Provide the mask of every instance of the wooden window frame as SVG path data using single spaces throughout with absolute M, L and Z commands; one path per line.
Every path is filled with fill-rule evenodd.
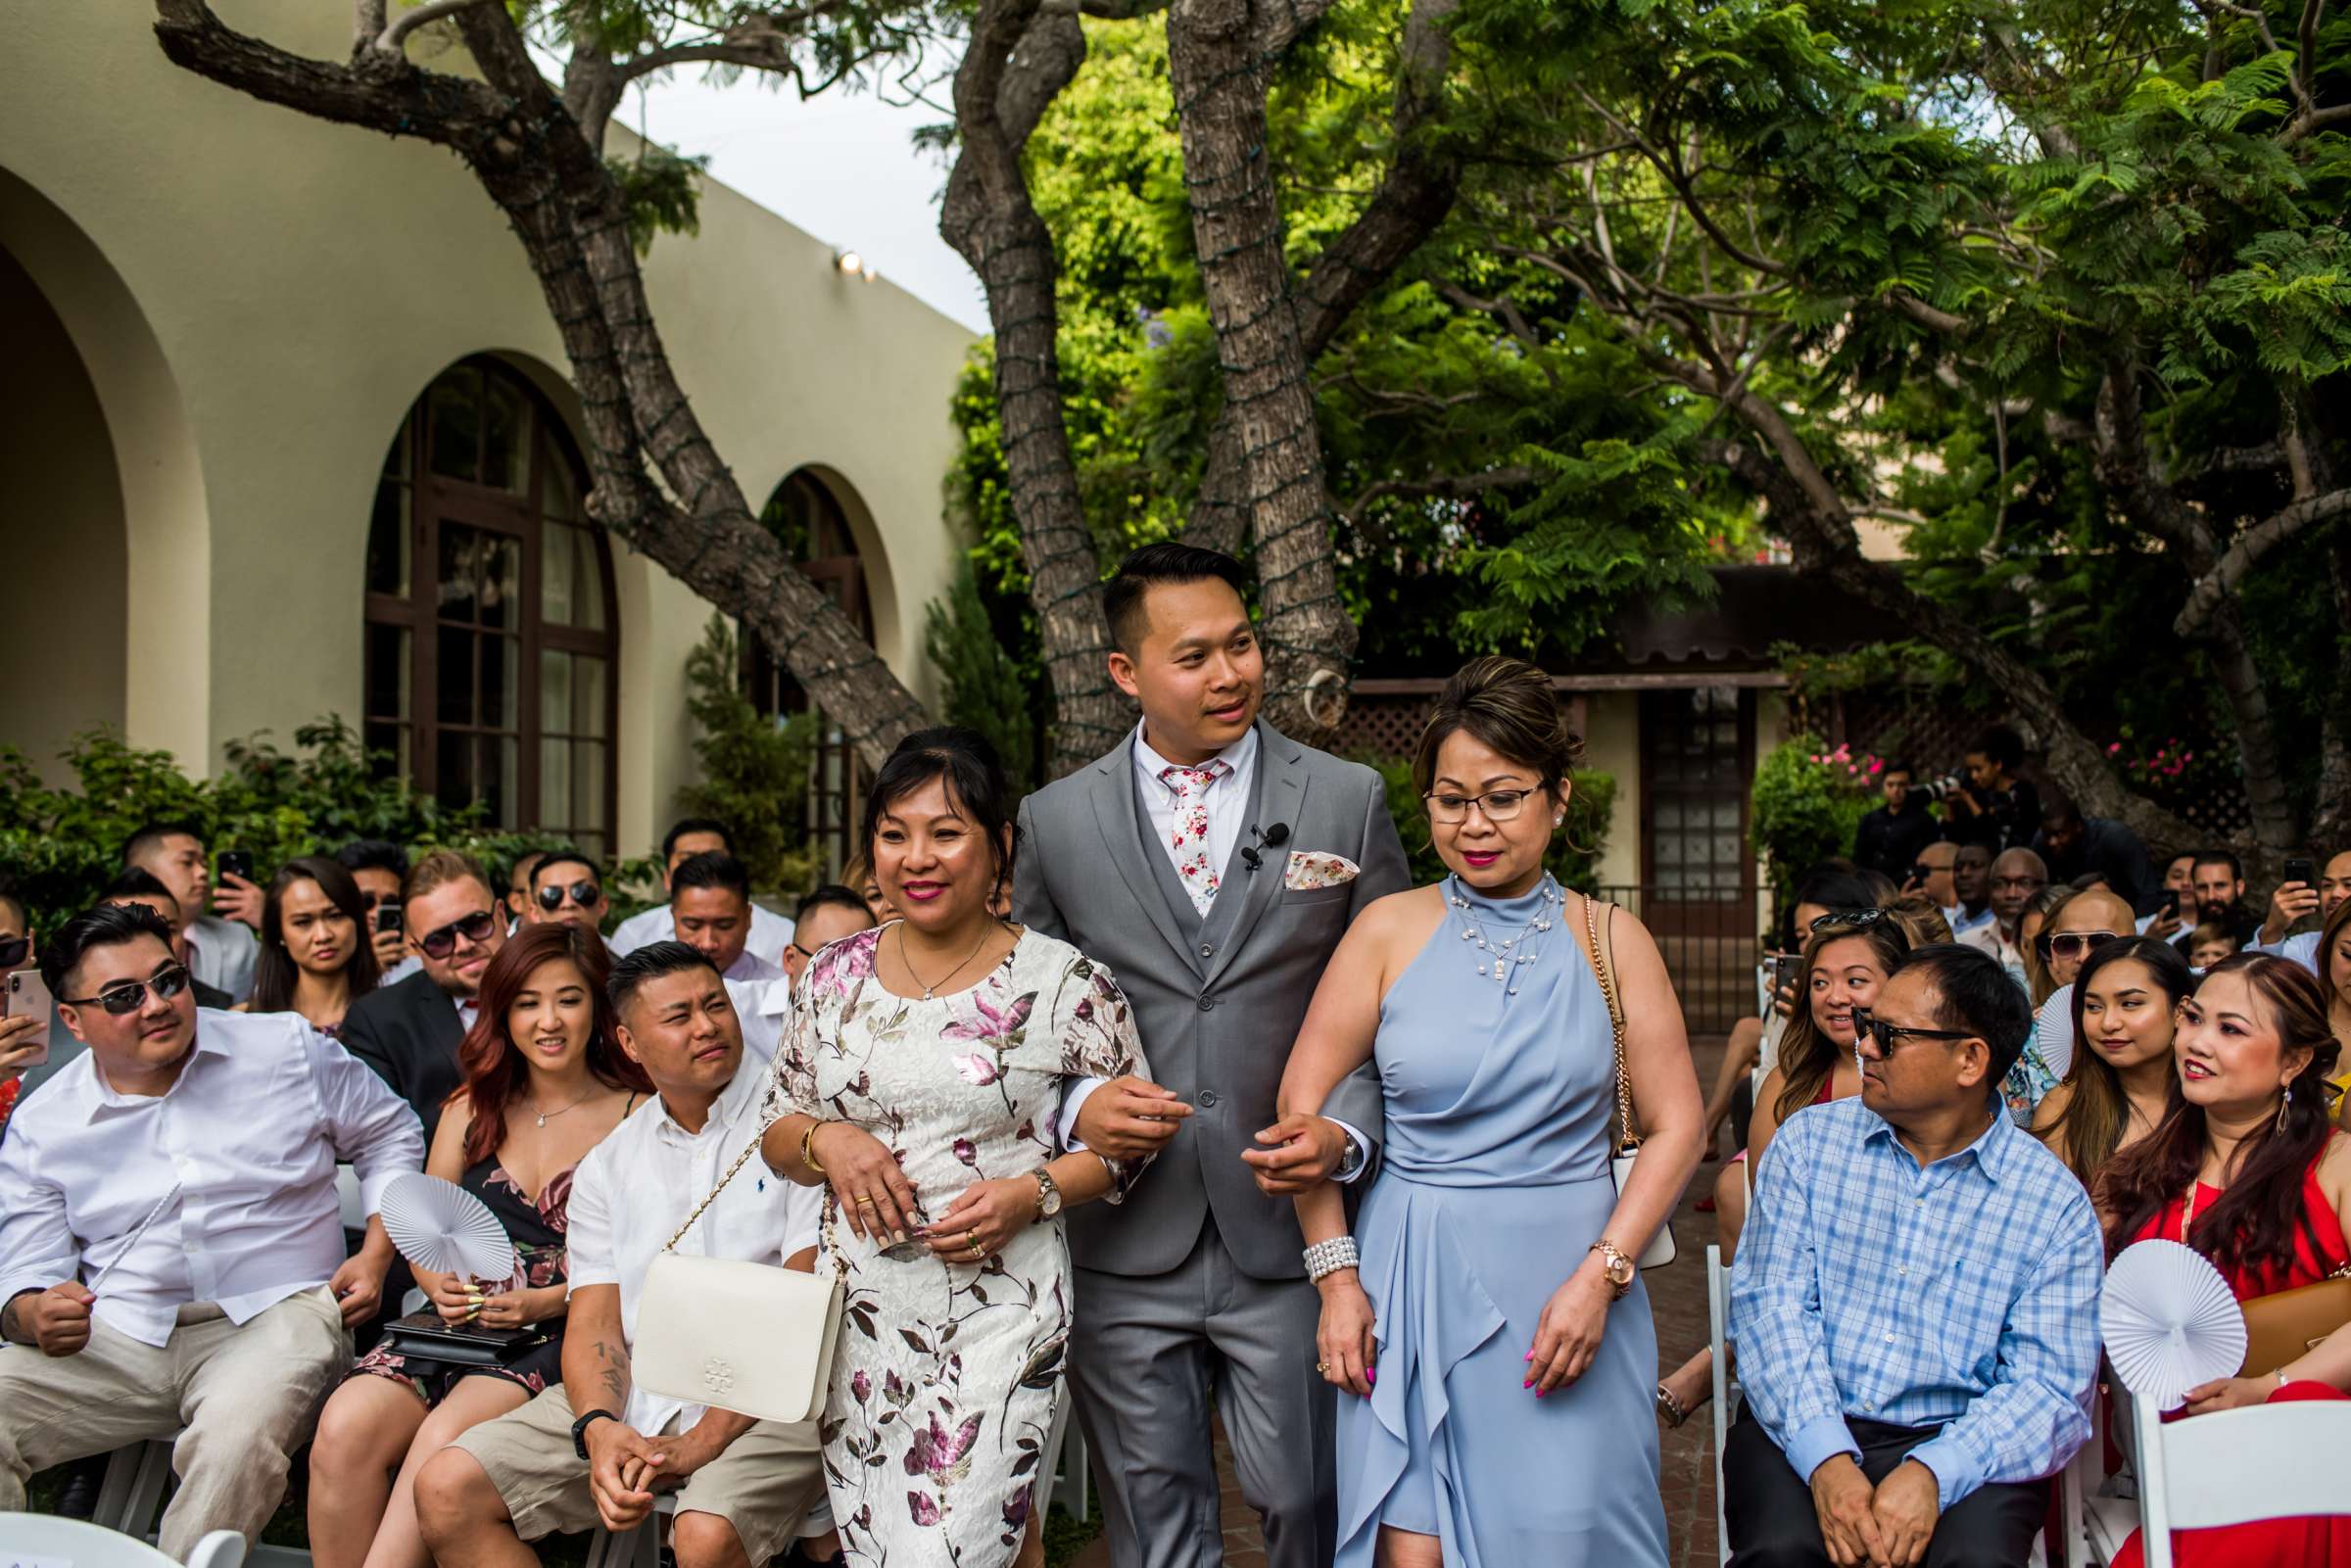
M 555 823 L 565 833 L 600 839 L 605 856 L 614 848 L 621 641 L 617 588 L 609 540 L 601 528 L 583 516 L 554 520 L 583 528 L 593 537 L 604 625 L 600 631 L 544 621 L 542 601 L 543 547 L 549 523 L 544 504 L 551 461 L 567 465 L 574 498 L 586 497 L 588 474 L 561 417 L 527 377 L 494 357 L 476 356 L 449 367 L 422 390 L 404 416 L 408 505 L 408 594 L 364 593 L 364 622 L 399 627 L 408 634 L 408 714 L 363 713 L 362 728 L 393 723 L 407 730 L 408 777 L 420 791 L 436 794 L 443 736 L 513 735 L 517 749 L 512 830 L 542 828 L 540 742 L 550 730 L 542 721 L 540 654 L 552 649 L 605 659 L 602 823 Z M 520 544 L 515 718 L 512 731 L 445 724 L 438 718 L 439 630 L 446 624 L 437 597 L 441 531 L 448 524 L 514 539 Z M 434 473 L 431 466 L 430 416 L 433 387 L 462 371 L 498 379 L 521 395 L 529 424 L 524 496 Z M 370 698 L 378 685 L 371 677 L 363 684 Z M 568 713 L 560 736 L 572 735 Z M 378 483 L 393 477 L 388 463 Z

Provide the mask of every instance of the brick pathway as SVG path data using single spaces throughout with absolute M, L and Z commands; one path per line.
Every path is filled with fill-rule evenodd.
M 1714 1240 L 1712 1215 L 1695 1212 L 1694 1202 L 1710 1191 L 1719 1164 L 1702 1164 L 1673 1220 L 1679 1256 L 1674 1263 L 1648 1276 L 1661 1365 L 1670 1367 L 1706 1344 L 1708 1331 L 1703 1249 Z M 1710 1413 L 1702 1409 L 1681 1429 L 1663 1433 L 1661 1447 L 1662 1494 L 1674 1568 L 1712 1568 L 1718 1561 L 1715 1537 L 1715 1493 Z M 1241 1500 L 1222 1430 L 1217 1435 L 1218 1469 L 1223 1491 L 1222 1521 L 1225 1568 L 1264 1568 L 1266 1558 L 1254 1514 Z M 1694 1042 L 1701 1089 L 1711 1085 L 1723 1043 L 1718 1038 Z M 1109 1568 L 1106 1544 L 1097 1539 L 1077 1557 L 1072 1568 Z

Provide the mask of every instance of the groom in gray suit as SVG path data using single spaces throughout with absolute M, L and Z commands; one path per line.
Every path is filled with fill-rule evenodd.
M 1258 718 L 1265 665 L 1244 602 L 1239 563 L 1216 551 L 1164 543 L 1134 551 L 1105 589 L 1112 679 L 1141 706 L 1142 725 L 1108 755 L 1030 796 L 1022 810 L 1013 915 L 1107 965 L 1130 1001 L 1157 1084 L 1131 1078 L 1073 1085 L 1061 1121 L 1069 1142 L 1122 1158 L 1156 1150 L 1158 1159 L 1122 1206 L 1091 1206 L 1069 1215 L 1077 1293 L 1068 1367 L 1105 1498 L 1113 1568 L 1212 1568 L 1222 1560 L 1220 1503 L 1211 1449 L 1211 1395 L 1226 1428 L 1244 1499 L 1259 1512 L 1272 1568 L 1323 1568 L 1335 1547 L 1331 1389 L 1314 1369 L 1320 1299 L 1305 1278 L 1300 1231 L 1290 1200 L 1260 1191 L 1259 1173 L 1287 1189 L 1327 1176 L 1358 1180 L 1375 1156 L 1381 1115 L 1378 1081 L 1368 1068 L 1342 1085 L 1319 1116 L 1275 1120 L 1276 1090 L 1311 996 L 1347 925 L 1368 902 L 1409 885 L 1406 863 L 1377 774 L 1290 740 Z

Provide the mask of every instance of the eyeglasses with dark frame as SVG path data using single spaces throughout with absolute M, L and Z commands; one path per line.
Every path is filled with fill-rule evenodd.
M 551 884 L 537 889 L 537 900 L 543 909 L 552 912 L 563 907 L 567 891 L 572 903 L 581 908 L 592 908 L 602 899 L 601 889 L 597 881 L 583 879 L 568 884 L 568 888 L 560 884 Z
M 1476 795 L 1431 792 L 1421 796 L 1433 823 L 1450 826 L 1465 822 L 1470 808 L 1475 806 L 1491 823 L 1500 824 L 1514 820 L 1522 812 L 1526 800 L 1538 791 L 1530 789 L 1498 789 Z
M 94 996 L 81 998 L 60 997 L 59 1002 L 79 1007 L 96 1005 L 112 1016 L 125 1016 L 141 1010 L 150 991 L 160 1000 L 170 1001 L 187 989 L 192 977 L 185 966 L 171 961 L 160 967 L 145 980 L 125 980 L 107 986 Z
M 455 950 L 459 937 L 476 944 L 488 940 L 497 923 L 496 912 L 482 909 L 426 933 L 418 938 L 417 945 L 424 955 L 437 961 L 448 958 Z
M 1882 1058 L 1891 1058 L 1902 1037 L 1955 1042 L 1978 1038 L 1972 1031 L 1933 1029 L 1898 1025 L 1880 1019 L 1867 1009 L 1855 1008 L 1852 1015 L 1856 1043 L 1863 1039 L 1873 1039 Z

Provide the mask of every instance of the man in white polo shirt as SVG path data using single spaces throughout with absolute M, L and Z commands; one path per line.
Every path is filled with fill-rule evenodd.
M 182 1561 L 207 1533 L 227 1528 L 254 1539 L 282 1500 L 290 1454 L 305 1441 L 320 1398 L 349 1370 L 351 1325 L 374 1313 L 393 1252 L 374 1212 L 392 1177 L 421 1167 L 425 1146 L 416 1117 L 372 1071 L 292 1014 L 240 1015 L 196 1009 L 188 969 L 172 955 L 172 929 L 147 906 L 108 904 L 70 921 L 43 946 L 43 975 L 85 1052 L 16 1109 L 0 1157 L 0 1513 L 22 1508 L 30 1472 L 147 1439 L 170 1438 L 180 1486 L 162 1521 L 161 1548 Z M 334 1170 L 339 1160 L 354 1165 L 369 1219 L 361 1252 L 347 1259 Z
M 643 1286 L 653 1259 L 759 1132 L 768 1073 L 746 1055 L 727 986 L 702 954 L 681 943 L 656 942 L 616 962 L 609 986 L 623 1048 L 644 1067 L 658 1092 L 584 1158 L 575 1173 L 568 1211 L 569 1299 L 562 1380 L 517 1410 L 472 1429 L 423 1466 L 414 1486 L 419 1525 L 440 1568 L 535 1564 L 528 1543 L 551 1533 L 631 1529 L 648 1515 L 657 1492 L 679 1492 L 671 1544 L 678 1568 L 766 1563 L 791 1544 L 825 1493 L 815 1423 L 778 1424 L 652 1394 L 635 1387 L 630 1366 Z M 728 1181 L 680 1243 L 680 1252 L 809 1269 L 817 1247 L 823 1191 L 777 1180 L 754 1159 Z

